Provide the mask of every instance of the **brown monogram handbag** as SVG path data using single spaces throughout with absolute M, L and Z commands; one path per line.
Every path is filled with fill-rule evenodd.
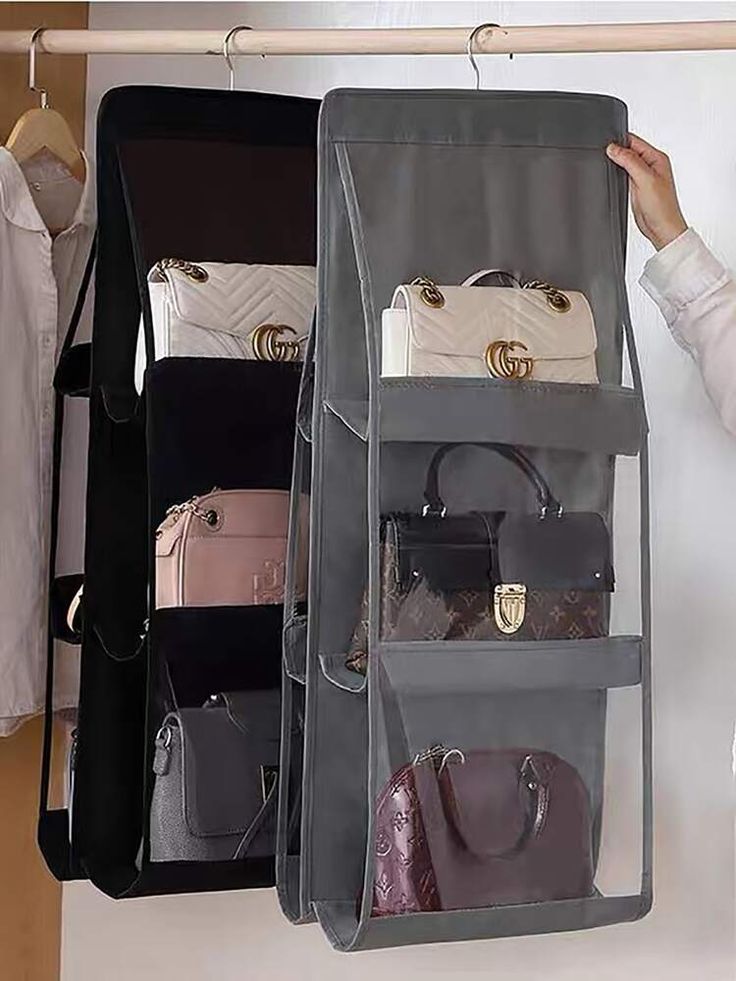
M 536 513 L 497 511 L 449 515 L 439 491 L 439 467 L 446 456 L 460 443 L 440 446 L 429 465 L 425 490 L 426 505 L 421 513 L 394 513 L 383 519 L 382 532 L 380 638 L 388 641 L 445 640 L 571 640 L 604 636 L 608 631 L 609 595 L 615 587 L 609 534 L 601 514 L 586 512 L 568 512 L 554 496 L 540 471 L 520 449 L 503 444 L 471 444 L 493 452 L 514 464 L 535 489 L 538 505 Z M 350 669 L 364 674 L 367 661 L 367 597 L 345 662 Z
M 593 891 L 592 831 L 588 791 L 576 769 L 554 753 L 524 748 L 462 751 L 435 746 L 395 773 L 377 800 L 372 916 L 379 916 L 559 900 L 589 896 Z

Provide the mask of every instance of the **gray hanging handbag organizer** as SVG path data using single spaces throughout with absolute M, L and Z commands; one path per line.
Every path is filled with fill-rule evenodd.
M 320 126 L 318 293 L 313 409 L 301 408 L 313 442 L 298 436 L 296 451 L 311 498 L 310 578 L 306 609 L 286 609 L 284 677 L 294 706 L 305 699 L 305 746 L 282 757 L 282 824 L 301 786 L 301 839 L 279 835 L 276 876 L 282 905 L 291 919 L 317 918 L 332 946 L 342 951 L 573 930 L 639 919 L 652 903 L 651 721 L 650 700 L 647 420 L 625 288 L 626 178 L 604 155 L 607 143 L 627 139 L 627 108 L 613 97 L 568 93 L 362 90 L 332 91 L 323 102 Z M 605 616 L 601 636 L 558 636 L 553 639 L 393 639 L 381 636 L 382 515 L 421 513 L 427 468 L 442 445 L 458 443 L 500 444 L 520 449 L 568 512 L 598 516 L 604 586 L 610 586 L 604 546 L 611 537 L 617 591 L 601 590 Z M 545 759 L 561 759 L 578 774 L 589 806 L 591 887 L 504 906 L 493 899 L 476 907 L 373 916 L 381 791 L 417 756 L 438 743 L 467 755 L 528 747 Z M 596 329 L 596 384 L 562 384 L 533 378 L 381 376 L 381 315 L 399 286 L 423 277 L 440 284 L 461 282 L 469 269 L 505 269 L 521 281 L 540 280 L 582 295 L 590 305 Z M 455 449 L 442 467 L 442 494 L 450 519 L 475 512 L 532 515 L 539 505 L 534 487 L 510 460 L 466 446 Z M 605 877 L 609 840 L 630 802 L 632 830 L 626 841 L 640 840 L 629 882 L 610 890 Z M 640 732 L 640 753 L 618 749 L 615 768 L 607 774 L 607 716 L 618 717 L 619 689 L 627 689 L 626 732 Z M 344 663 L 367 584 L 367 673 L 352 672 Z M 614 515 L 614 477 L 634 472 L 625 457 L 639 463 L 639 500 L 617 493 Z M 635 794 L 620 797 L 609 783 L 623 772 L 642 776 Z M 637 531 L 624 535 L 620 522 L 630 514 L 640 522 Z M 625 351 L 632 383 L 622 383 Z

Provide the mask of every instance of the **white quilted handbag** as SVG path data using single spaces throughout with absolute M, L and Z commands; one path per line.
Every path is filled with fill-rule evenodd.
M 573 383 L 598 383 L 596 360 L 597 339 L 592 310 L 583 293 L 561 290 L 540 281 L 521 282 L 499 270 L 485 270 L 474 274 L 460 286 L 439 286 L 424 277 L 396 288 L 391 305 L 382 315 L 382 376 L 458 376 Z M 474 283 L 491 274 L 501 275 L 514 282 L 513 286 L 474 287 Z
M 153 323 L 155 359 L 171 357 L 204 357 L 288 361 L 301 360 L 303 344 L 308 334 L 316 299 L 316 269 L 311 266 L 298 266 L 200 262 L 196 263 L 178 259 L 163 259 L 150 270 L 148 281 Z M 145 344 L 141 325 L 136 356 L 136 388 L 141 391 L 146 362 Z

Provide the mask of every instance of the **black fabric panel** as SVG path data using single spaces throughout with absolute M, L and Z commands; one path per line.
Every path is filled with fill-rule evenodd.
M 298 365 L 266 362 L 200 358 L 169 358 L 156 363 L 147 371 L 149 460 L 151 493 L 151 521 L 155 527 L 163 518 L 167 507 L 214 489 L 290 489 L 296 406 L 300 374 Z
M 54 377 L 54 387 L 57 392 L 70 397 L 85 398 L 89 397 L 91 367 L 91 343 L 82 343 L 70 347 L 61 354 Z
M 177 894 L 224 891 L 248 888 L 266 888 L 274 886 L 274 860 L 271 856 L 227 862 L 186 862 L 152 863 L 146 865 L 145 871 L 120 898 L 129 898 L 167 894 Z
M 90 878 L 101 887 L 104 879 L 111 876 L 116 880 L 115 892 L 127 889 L 136 876 L 134 865 L 142 834 L 143 785 L 142 778 L 146 731 L 146 663 L 143 655 L 125 662 L 113 662 L 86 625 L 82 646 L 83 656 L 78 726 L 78 744 L 72 834 L 74 849 Z
M 164 506 L 210 488 L 219 479 L 224 486 L 289 487 L 293 426 L 284 424 L 294 409 L 297 381 L 294 368 L 293 402 L 288 365 L 250 375 L 240 362 L 208 368 L 197 381 L 196 363 L 156 365 L 149 383 L 157 393 L 149 433 L 156 449 L 153 488 L 149 488 L 146 408 L 133 386 L 135 352 L 141 314 L 151 335 L 145 275 L 153 261 L 168 256 L 201 260 L 314 264 L 317 102 L 270 94 L 129 86 L 108 92 L 99 108 L 97 154 L 99 237 L 93 326 L 85 574 L 85 606 L 73 838 L 74 851 L 93 883 L 113 897 L 273 885 L 273 862 L 266 860 L 237 863 L 150 865 L 146 859 L 147 807 L 151 770 L 150 753 L 160 706 L 160 664 L 155 655 L 149 672 L 149 645 L 143 642 L 153 561 L 153 533 Z M 136 867 L 143 843 L 142 872 Z M 149 490 L 155 513 L 149 515 Z M 251 406 L 252 421 L 242 410 Z
M 315 148 L 302 146 L 255 146 L 214 139 L 193 143 L 190 138 L 142 139 L 126 140 L 121 146 L 121 158 L 130 183 L 136 215 L 140 215 L 139 232 L 146 268 L 166 256 L 186 257 L 192 260 L 300 264 L 315 264 L 314 225 L 316 183 L 312 179 L 315 162 Z M 189 219 L 189 203 L 193 194 L 201 194 L 209 205 L 194 227 Z M 216 176 L 204 189 L 201 175 L 215 172 Z M 222 214 L 229 214 L 228 225 L 223 229 Z
M 57 880 L 62 882 L 76 880 L 85 880 L 87 877 L 83 869 L 76 864 L 71 854 L 70 845 L 69 811 L 65 809 L 44 810 L 39 817 L 37 836 L 38 844 L 48 869 Z
M 246 607 L 188 607 L 157 610 L 152 619 L 152 640 L 157 656 L 166 665 L 176 703 L 179 707 L 200 706 L 214 693 L 281 687 L 281 631 L 284 607 L 280 604 Z
M 138 652 L 147 615 L 148 545 L 148 496 L 146 470 L 145 422 L 142 402 L 132 419 L 115 423 L 108 415 L 99 388 L 92 396 L 91 404 L 86 537 L 85 576 L 85 620 L 106 654 L 116 660 L 128 660 Z

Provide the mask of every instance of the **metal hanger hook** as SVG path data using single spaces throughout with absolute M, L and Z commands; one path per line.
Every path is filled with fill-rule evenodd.
M 29 89 L 34 92 L 40 94 L 40 106 L 42 109 L 49 108 L 48 97 L 48 93 L 46 89 L 36 85 L 36 65 L 37 43 L 38 39 L 46 29 L 45 27 L 39 27 L 34 29 L 31 35 L 29 45 Z
M 232 61 L 232 57 L 229 50 L 230 41 L 241 31 L 248 30 L 253 30 L 253 28 L 247 25 L 239 25 L 230 29 L 225 36 L 223 40 L 222 53 L 227 65 L 229 73 L 229 90 L 234 92 L 235 82 L 235 68 Z
M 466 52 L 472 68 L 474 72 L 476 81 L 475 90 L 479 91 L 481 87 L 481 77 L 479 68 L 474 53 L 473 46 L 477 36 L 482 30 L 497 28 L 506 34 L 509 33 L 498 24 L 494 23 L 484 23 L 475 27 L 471 32 L 468 37 L 466 48 Z M 513 60 L 513 53 L 510 53 L 509 58 Z

